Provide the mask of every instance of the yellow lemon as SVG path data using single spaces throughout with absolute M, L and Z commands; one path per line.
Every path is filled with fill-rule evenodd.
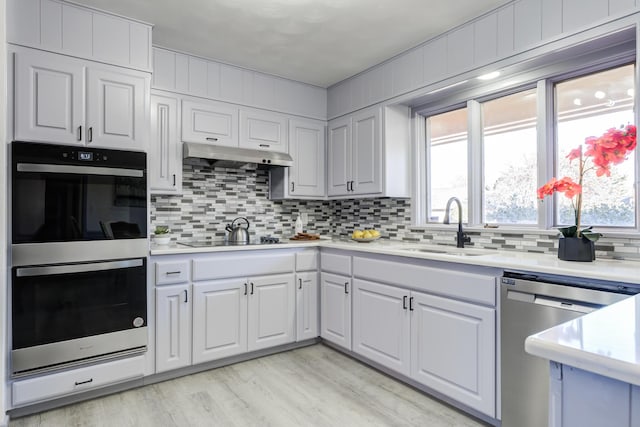
M 370 232 L 369 230 L 365 230 L 362 237 L 368 239 L 374 237 Z
M 380 236 L 380 232 L 374 229 L 375 230 L 371 230 L 370 233 L 373 237 L 378 237 Z
M 363 234 L 365 234 L 360 230 L 356 230 L 352 233 L 352 237 L 357 239 L 359 238 L 363 238 Z

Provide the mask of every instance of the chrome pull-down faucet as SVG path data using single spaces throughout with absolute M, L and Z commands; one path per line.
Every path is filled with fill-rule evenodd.
M 461 203 L 459 199 L 455 197 L 451 197 L 447 202 L 445 210 L 445 216 L 443 222 L 445 224 L 450 224 L 450 211 L 451 203 L 454 202 L 456 203 L 458 210 L 458 229 L 456 237 L 457 247 L 460 248 L 464 248 L 464 243 L 470 243 L 470 237 L 463 233 L 462 222 L 462 208 Z

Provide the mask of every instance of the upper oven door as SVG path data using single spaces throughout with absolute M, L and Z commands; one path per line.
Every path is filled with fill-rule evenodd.
M 14 142 L 12 146 L 12 244 L 41 243 L 143 238 L 147 237 L 147 216 L 146 159 L 144 153 L 126 152 L 111 150 L 81 149 L 63 146 Z

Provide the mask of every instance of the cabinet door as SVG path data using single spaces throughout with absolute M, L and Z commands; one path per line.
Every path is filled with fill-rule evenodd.
M 333 120 L 329 123 L 328 134 L 328 174 L 327 179 L 328 191 L 328 195 L 345 195 L 350 192 L 349 188 L 351 177 L 352 151 L 351 118 L 342 118 Z
M 239 146 L 245 148 L 282 152 L 288 152 L 288 132 L 286 116 L 276 113 L 265 111 L 261 111 L 250 109 L 242 109 L 240 112 L 240 133 Z
M 162 372 L 191 365 L 191 316 L 190 285 L 184 285 L 164 286 L 156 288 L 156 372 Z
M 234 279 L 197 283 L 193 284 L 193 363 L 195 364 L 243 353 L 247 351 L 247 290 L 246 281 L 241 279 Z
M 350 188 L 354 194 L 373 194 L 382 192 L 382 146 L 381 133 L 382 129 L 381 118 L 381 110 L 378 106 L 353 115 L 352 122 L 352 183 Z
M 15 53 L 15 140 L 84 145 L 83 129 L 84 119 L 84 67 L 80 61 L 59 55 L 21 49 Z
M 87 124 L 88 128 L 87 143 L 91 146 L 116 149 L 145 151 L 147 147 L 148 131 L 147 100 L 150 77 L 144 73 L 113 67 L 100 68 L 94 67 L 87 70 Z
M 411 377 L 421 383 L 491 417 L 495 417 L 495 348 L 496 344 L 495 329 L 495 309 L 415 292 L 411 296 L 412 315 L 411 320 Z
M 195 142 L 238 147 L 238 111 L 237 107 L 212 101 L 195 102 L 187 100 L 183 100 L 182 105 L 182 140 L 186 142 Z
M 325 195 L 325 126 L 315 121 L 290 120 L 289 126 L 290 144 L 290 153 L 294 161 L 293 166 L 289 168 L 289 196 L 314 196 L 321 197 Z
M 351 279 L 347 277 L 325 273 L 321 273 L 321 335 L 324 339 L 347 349 L 351 351 Z
M 296 340 L 301 341 L 315 338 L 319 336 L 318 308 L 319 306 L 318 295 L 318 275 L 315 271 L 308 273 L 300 273 L 296 275 L 296 319 L 297 329 Z
M 150 189 L 152 193 L 161 194 L 181 194 L 182 182 L 182 145 L 178 137 L 178 101 L 177 97 L 161 94 L 151 94 L 151 118 L 149 156 Z
M 294 277 L 291 273 L 283 275 L 268 276 L 249 278 L 248 344 L 248 350 L 251 351 L 283 344 L 295 341 L 295 300 Z
M 404 289 L 360 280 L 353 280 L 353 351 L 385 366 L 406 375 L 410 375 L 410 336 L 409 291 Z

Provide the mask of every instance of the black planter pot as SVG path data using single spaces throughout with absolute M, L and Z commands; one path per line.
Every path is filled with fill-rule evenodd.
M 591 262 L 595 260 L 595 247 L 594 242 L 586 238 L 568 237 L 563 237 L 559 238 L 558 256 L 559 259 L 568 261 Z

